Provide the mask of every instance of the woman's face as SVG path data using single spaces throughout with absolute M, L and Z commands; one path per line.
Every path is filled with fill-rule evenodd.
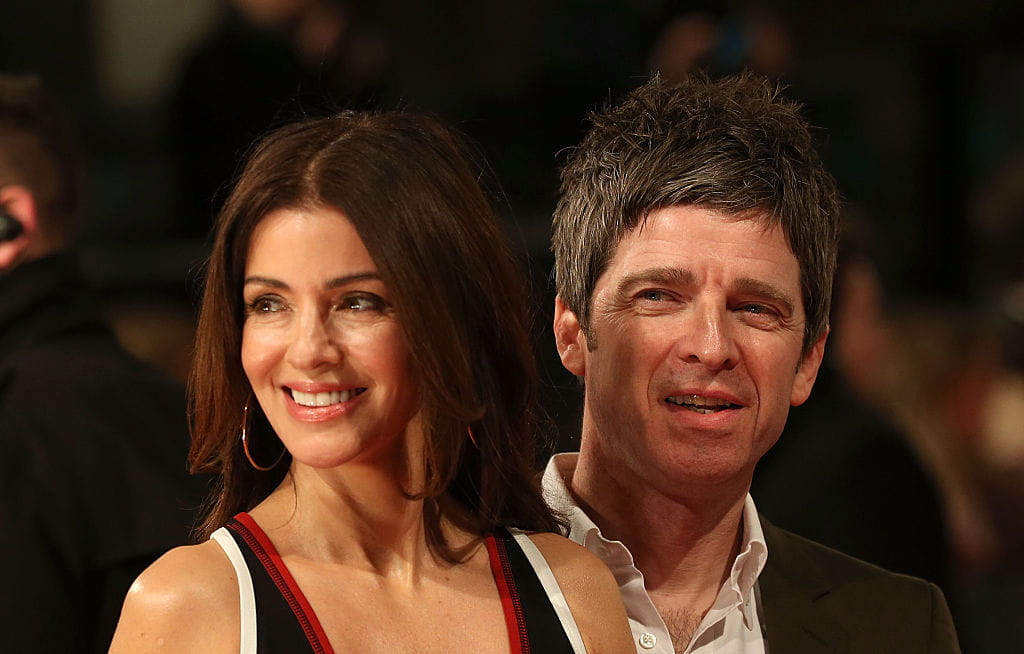
M 243 290 L 245 309 L 241 354 L 243 367 L 263 411 L 295 461 L 321 469 L 353 462 L 369 463 L 393 457 L 418 409 L 418 393 L 407 346 L 387 289 L 355 228 L 344 214 L 328 207 L 309 210 L 282 209 L 267 214 L 257 226 L 250 241 Z

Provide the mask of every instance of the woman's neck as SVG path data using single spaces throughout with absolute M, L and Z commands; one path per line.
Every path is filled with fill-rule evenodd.
M 373 467 L 350 464 L 337 469 L 321 470 L 295 463 L 281 484 L 270 496 L 251 511 L 254 518 L 267 533 L 283 557 L 295 556 L 353 566 L 385 576 L 414 576 L 425 564 L 436 564 L 437 558 L 429 548 L 424 520 L 424 500 L 409 499 L 407 493 L 416 489 L 402 486 L 397 477 Z M 470 543 L 473 538 L 442 520 L 446 535 L 456 547 Z

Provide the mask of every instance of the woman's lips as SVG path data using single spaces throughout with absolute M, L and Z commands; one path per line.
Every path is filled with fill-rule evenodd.
M 351 411 L 367 391 L 367 387 L 352 387 L 344 389 L 302 391 L 286 386 L 284 390 L 285 402 L 290 415 L 301 422 L 322 422 L 332 420 Z

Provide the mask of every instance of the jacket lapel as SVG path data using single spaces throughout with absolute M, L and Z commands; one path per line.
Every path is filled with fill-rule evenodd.
M 821 571 L 810 561 L 806 559 L 780 531 L 761 516 L 762 526 L 768 550 L 768 561 L 758 580 L 765 620 L 765 631 L 769 654 L 809 654 L 844 653 L 849 651 L 847 635 L 841 625 L 835 622 L 818 602 L 828 595 L 831 589 Z

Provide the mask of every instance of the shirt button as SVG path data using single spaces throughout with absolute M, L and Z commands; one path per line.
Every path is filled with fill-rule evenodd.
M 645 632 L 639 637 L 638 641 L 640 646 L 645 649 L 650 649 L 654 648 L 657 642 L 657 638 L 653 633 Z

